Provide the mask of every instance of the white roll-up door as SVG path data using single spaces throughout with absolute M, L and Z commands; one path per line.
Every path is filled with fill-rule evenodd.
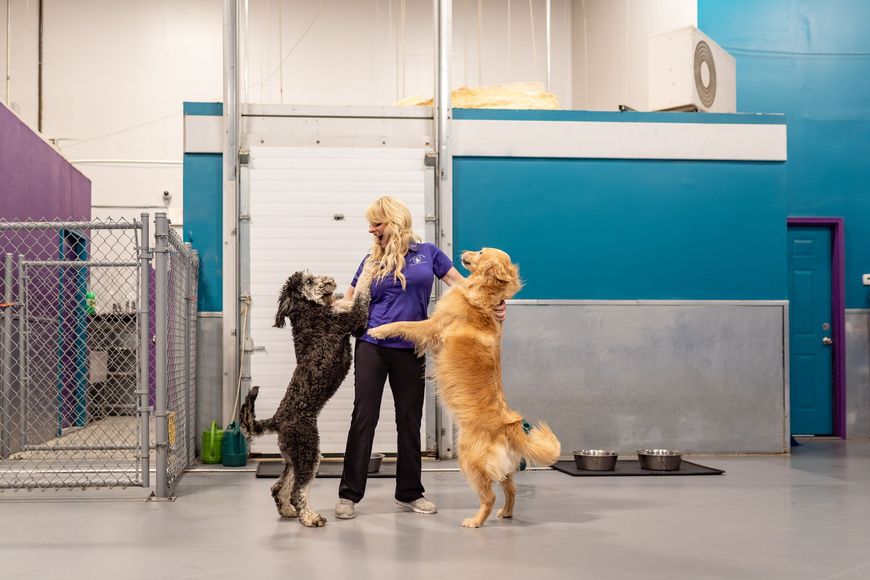
M 251 358 L 252 384 L 261 387 L 256 409 L 258 417 L 265 418 L 275 413 L 295 367 L 290 327 L 278 329 L 272 327 L 278 294 L 287 276 L 298 270 L 334 276 L 342 293 L 348 287 L 361 260 L 368 252 L 371 242 L 364 211 L 373 200 L 382 195 L 391 195 L 402 199 L 411 209 L 415 232 L 424 236 L 424 149 L 285 147 L 251 148 L 249 165 L 250 217 L 250 280 L 252 301 L 249 326 L 254 348 Z M 342 386 L 320 415 L 319 425 L 322 453 L 344 453 L 353 404 L 353 372 L 352 368 Z M 393 398 L 386 385 L 373 452 L 396 452 L 396 439 Z M 258 453 L 277 453 L 277 439 L 272 435 L 255 438 L 251 451 Z

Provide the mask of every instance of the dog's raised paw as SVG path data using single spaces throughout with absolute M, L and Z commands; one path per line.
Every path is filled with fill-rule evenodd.
M 497 513 L 497 517 L 507 519 L 512 518 L 512 512 L 508 511 L 507 511 L 503 508 L 499 509 Z
M 368 334 L 374 338 L 378 339 L 382 339 L 387 338 L 387 334 L 382 327 L 377 327 L 368 330 Z

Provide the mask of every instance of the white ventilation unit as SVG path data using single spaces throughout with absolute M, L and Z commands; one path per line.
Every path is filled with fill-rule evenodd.
M 667 111 L 692 110 L 722 113 L 736 113 L 736 70 L 734 58 L 698 29 L 692 26 L 676 30 L 652 35 L 649 42 L 649 108 L 653 111 Z

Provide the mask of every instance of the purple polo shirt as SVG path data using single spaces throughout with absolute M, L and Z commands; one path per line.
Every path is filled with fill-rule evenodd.
M 406 290 L 402 289 L 401 282 L 389 274 L 379 282 L 373 282 L 371 290 L 371 300 L 367 328 L 373 328 L 387 323 L 401 321 L 418 321 L 426 319 L 428 306 L 435 276 L 440 279 L 454 266 L 452 260 L 432 243 L 410 243 L 408 252 L 405 256 L 405 266 L 403 273 L 406 278 Z M 358 339 L 378 345 L 391 348 L 414 348 L 413 343 L 393 337 L 380 340 L 365 334 Z M 366 259 L 361 262 L 351 284 L 355 288 Z

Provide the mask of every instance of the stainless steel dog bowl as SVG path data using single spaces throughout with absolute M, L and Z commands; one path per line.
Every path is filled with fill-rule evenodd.
M 598 471 L 614 471 L 619 453 L 613 451 L 594 449 L 573 451 L 574 460 L 576 467 L 581 470 Z
M 375 473 L 379 472 L 381 465 L 383 458 L 384 460 L 385 454 L 376 453 L 371 455 L 368 465 L 368 473 Z
M 638 451 L 638 457 L 641 468 L 644 469 L 660 471 L 672 471 L 679 470 L 681 463 L 681 451 L 662 449 L 644 449 Z

